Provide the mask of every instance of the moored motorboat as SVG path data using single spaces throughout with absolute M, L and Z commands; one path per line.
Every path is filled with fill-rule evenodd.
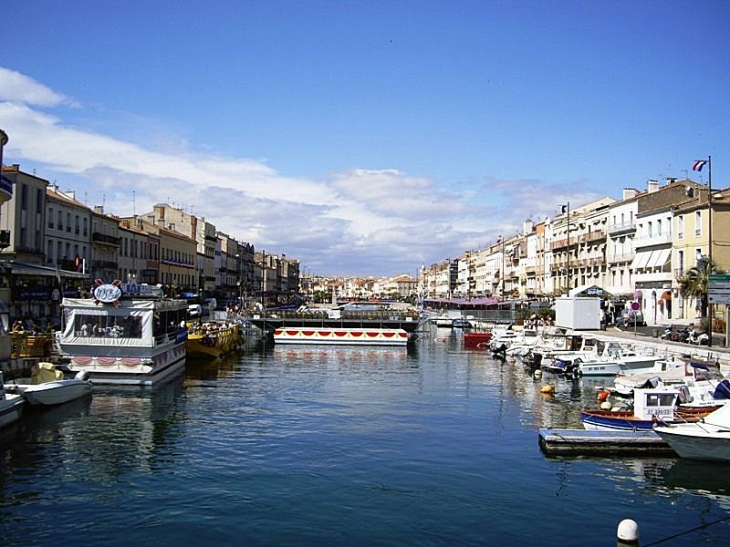
M 627 430 L 632 431 L 649 430 L 659 423 L 681 423 L 694 422 L 707 415 L 718 407 L 702 407 L 684 406 L 679 403 L 680 392 L 675 388 L 660 387 L 662 388 L 635 389 L 632 404 L 627 408 L 618 408 L 614 407 L 594 409 L 585 409 L 580 413 L 584 428 L 588 430 Z
M 654 430 L 680 457 L 689 459 L 730 462 L 730 405 L 725 405 L 697 421 L 693 423 L 670 424 L 657 426 Z
M 613 376 L 622 371 L 651 367 L 657 362 L 665 358 L 656 354 L 640 354 L 622 347 L 620 343 L 613 341 L 606 342 L 598 341 L 595 346 L 595 350 L 593 354 L 581 358 L 580 373 L 585 376 Z
M 492 337 L 492 332 L 488 330 L 482 330 L 476 331 L 472 330 L 464 333 L 463 338 L 463 343 L 465 348 L 486 349 L 489 347 L 489 343 Z
M 91 395 L 94 386 L 88 379 L 87 371 L 81 371 L 72 378 L 65 378 L 62 371 L 55 368 L 52 363 L 42 362 L 34 365 L 31 377 L 14 380 L 12 384 L 6 384 L 6 390 L 19 394 L 31 405 L 49 406 L 62 404 Z

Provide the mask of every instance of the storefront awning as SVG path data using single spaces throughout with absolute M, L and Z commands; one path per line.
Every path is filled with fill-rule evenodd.
M 641 269 L 647 267 L 647 265 L 652 256 L 652 251 L 639 251 L 635 256 L 630 266 L 632 270 Z
M 11 261 L 0 262 L 0 264 L 6 273 L 13 275 L 19 275 L 45 277 L 52 277 L 70 279 L 85 279 L 89 276 L 80 272 L 65 270 L 34 264 Z
M 649 268 L 660 267 L 664 267 L 670 258 L 671 249 L 660 249 L 652 252 L 651 260 L 647 267 Z

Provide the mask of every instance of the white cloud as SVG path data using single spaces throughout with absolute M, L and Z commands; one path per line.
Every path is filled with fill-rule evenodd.
M 71 101 L 63 95 L 53 91 L 29 77 L 15 71 L 0 67 L 0 101 L 5 101 L 22 104 L 26 104 L 40 106 L 54 106 L 64 103 L 71 104 Z
M 429 178 L 411 176 L 396 169 L 355 169 L 333 175 L 330 180 L 317 181 L 282 176 L 266 162 L 193 152 L 181 145 L 158 150 L 145 143 L 127 142 L 74 124 L 67 109 L 49 112 L 50 107 L 70 104 L 67 98 L 21 74 L 0 68 L 0 122 L 11 138 L 4 158 L 14 163 L 33 162 L 48 170 L 37 174 L 68 188 L 67 178 L 83 187 L 75 188 L 77 196 L 90 195 L 90 205 L 104 204 L 106 212 L 122 215 L 149 212 L 155 203 L 168 202 L 213 222 L 219 230 L 271 252 L 298 257 L 309 270 L 324 273 L 375 274 L 386 275 L 414 271 L 420 264 L 437 262 L 493 241 L 497 234 L 518 230 L 523 216 L 535 209 L 542 214 L 554 214 L 556 205 L 547 200 L 534 200 L 540 182 L 483 182 L 454 191 Z

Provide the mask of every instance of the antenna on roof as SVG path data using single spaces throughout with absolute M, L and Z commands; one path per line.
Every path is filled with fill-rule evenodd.
M 136 216 L 136 194 L 135 190 L 132 191 L 133 195 L 133 216 Z

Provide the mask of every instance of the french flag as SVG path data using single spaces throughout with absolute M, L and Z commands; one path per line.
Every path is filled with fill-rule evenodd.
M 700 172 L 702 169 L 707 162 L 707 160 L 698 160 L 694 162 L 692 170 Z

